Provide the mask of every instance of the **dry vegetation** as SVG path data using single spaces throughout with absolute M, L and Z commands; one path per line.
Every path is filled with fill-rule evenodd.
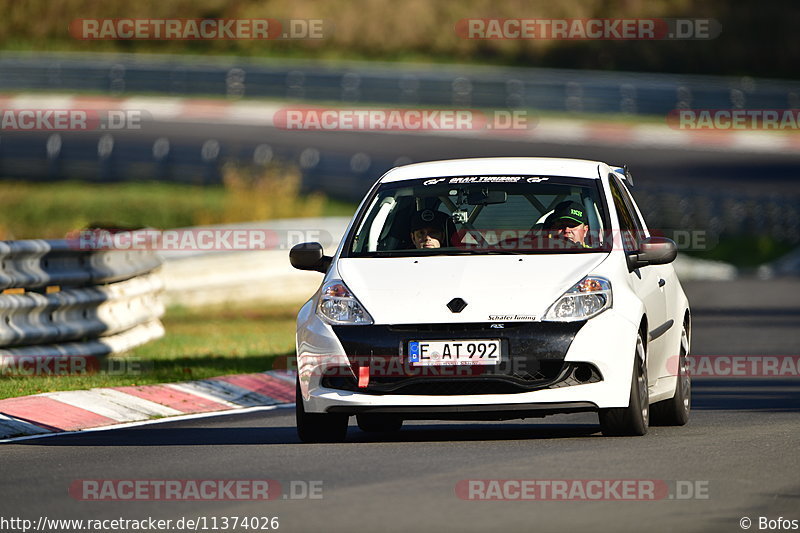
M 69 21 L 80 18 L 225 18 L 322 19 L 334 26 L 332 34 L 324 40 L 300 40 L 289 42 L 270 42 L 268 50 L 262 41 L 216 41 L 199 43 L 212 51 L 235 50 L 240 53 L 268 54 L 270 50 L 306 49 L 321 52 L 328 50 L 345 51 L 380 56 L 414 53 L 455 56 L 467 59 L 477 50 L 490 49 L 506 55 L 544 51 L 558 43 L 551 41 L 471 41 L 458 38 L 454 30 L 455 23 L 462 18 L 532 18 L 649 17 L 676 16 L 695 9 L 696 0 L 628 0 L 613 2 L 602 0 L 565 0 L 558 2 L 547 0 L 461 0 L 453 2 L 424 0 L 358 0 L 342 1 L 292 0 L 175 0 L 167 2 L 159 0 L 140 0 L 136 2 L 109 2 L 97 0 L 63 0 L 56 2 L 45 0 L 4 0 L 0 2 L 4 16 L 0 26 L 0 43 L 26 42 L 40 46 L 48 43 L 77 50 L 90 50 L 100 47 L 125 51 L 134 48 L 170 52 L 200 44 L 188 42 L 80 42 L 71 38 L 68 31 Z
M 0 0 L 0 48 L 13 49 L 214 54 L 332 58 L 456 61 L 533 66 L 763 75 L 797 77 L 794 60 L 800 53 L 800 41 L 793 38 L 798 9 L 796 0 L 775 0 L 771 2 L 712 0 L 436 0 L 170 0 L 140 0 L 136 2 L 109 2 L 101 0 Z M 453 29 L 458 20 L 470 18 L 658 18 L 716 18 L 723 26 L 721 37 L 710 41 L 635 41 L 464 40 Z M 334 30 L 323 40 L 260 41 L 254 40 L 180 41 L 80 41 L 69 36 L 68 24 L 78 18 L 228 18 L 321 19 Z

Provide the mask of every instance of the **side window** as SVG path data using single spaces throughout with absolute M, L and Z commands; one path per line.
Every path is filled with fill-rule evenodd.
M 635 215 L 628 206 L 624 197 L 624 193 L 616 182 L 615 176 L 610 176 L 609 182 L 614 203 L 618 216 L 621 233 L 620 237 L 625 251 L 630 252 L 637 250 L 638 246 L 636 238 L 636 235 L 640 234 L 641 230 Z
M 632 195 L 626 186 L 615 176 L 616 183 L 625 199 L 632 217 L 638 228 L 642 237 L 644 236 L 644 230 L 645 226 L 644 222 L 637 211 Z

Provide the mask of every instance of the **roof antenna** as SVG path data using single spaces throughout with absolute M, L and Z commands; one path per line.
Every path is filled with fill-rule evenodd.
M 628 168 L 628 164 L 624 164 L 622 168 L 623 168 L 624 175 L 626 178 L 626 180 L 630 186 L 634 186 L 633 178 Z

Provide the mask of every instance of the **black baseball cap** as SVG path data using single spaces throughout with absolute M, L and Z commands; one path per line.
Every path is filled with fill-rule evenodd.
M 583 205 L 575 201 L 566 201 L 558 204 L 554 211 L 552 224 L 554 225 L 563 220 L 572 222 L 578 224 L 587 224 L 588 220 L 586 215 L 586 211 Z
M 437 229 L 444 232 L 449 218 L 445 213 L 429 209 L 425 209 L 415 213 L 411 222 L 410 229 L 412 232 L 424 228 L 430 228 Z

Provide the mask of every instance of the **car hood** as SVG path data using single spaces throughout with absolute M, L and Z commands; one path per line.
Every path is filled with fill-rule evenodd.
M 540 320 L 550 305 L 567 290 L 595 268 L 607 257 L 609 253 L 575 253 L 577 254 L 527 255 L 448 256 L 387 258 L 341 258 L 337 265 L 341 278 L 378 324 L 459 323 L 495 321 L 500 322 Z M 462 298 L 468 304 L 460 313 L 454 313 L 446 305 L 455 298 Z

